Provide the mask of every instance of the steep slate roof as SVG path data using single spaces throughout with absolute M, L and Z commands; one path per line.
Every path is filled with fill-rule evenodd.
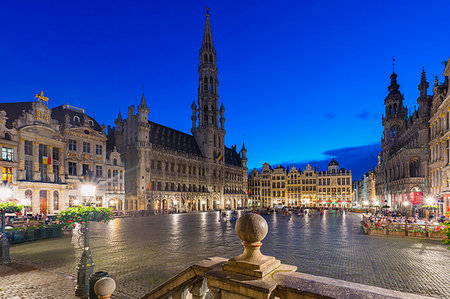
M 100 132 L 104 132 L 103 131 L 101 127 L 96 120 L 84 113 L 73 110 L 69 108 L 64 108 L 63 105 L 55 107 L 52 110 L 51 118 L 58 120 L 59 124 L 64 124 L 65 122 L 65 114 L 68 114 L 70 118 L 70 124 L 75 125 L 73 126 L 82 125 L 84 122 L 84 118 L 87 117 L 87 121 L 92 120 L 94 124 L 93 129 Z M 78 116 L 80 118 L 80 122 L 75 122 L 74 120 L 74 116 Z
M 195 155 L 201 157 L 202 155 L 194 136 L 187 134 L 165 126 L 149 121 L 151 129 L 150 128 L 149 142 L 158 145 L 177 151 L 184 152 L 188 154 Z
M 239 154 L 235 150 L 225 147 L 225 164 L 236 166 L 242 166 L 241 161 Z
M 109 158 L 109 153 L 113 151 L 115 146 L 116 146 L 116 141 L 115 134 L 109 134 L 107 135 L 106 148 L 107 158 Z
M 33 109 L 33 102 L 16 102 L 12 103 L 0 103 L 0 110 L 4 110 L 7 114 L 8 119 L 6 125 L 8 128 L 12 128 L 13 124 L 13 123 L 23 112 L 24 111 L 28 111 Z

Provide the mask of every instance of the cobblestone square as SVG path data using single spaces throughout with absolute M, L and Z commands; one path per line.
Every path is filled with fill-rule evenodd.
M 264 215 L 269 225 L 269 233 L 263 242 L 262 253 L 276 257 L 286 264 L 296 265 L 301 272 L 407 292 L 443 298 L 450 298 L 450 252 L 438 241 L 364 235 L 360 228 L 360 215 L 351 213 L 340 215 L 327 212 L 323 217 L 316 214 L 307 217 Z M 116 296 L 122 298 L 138 298 L 194 262 L 211 256 L 234 257 L 243 250 L 234 231 L 234 223 L 219 222 L 218 212 L 209 212 L 116 219 L 107 224 L 97 223 L 92 224 L 91 249 L 96 266 L 95 271 L 106 271 L 116 280 L 118 288 Z M 76 273 L 75 268 L 81 253 L 76 236 L 67 235 L 58 239 L 51 239 L 11 246 L 11 254 L 16 262 L 30 266 L 36 269 L 8 275 L 0 275 L 1 298 L 59 298 L 65 294 L 65 298 L 73 298 Z

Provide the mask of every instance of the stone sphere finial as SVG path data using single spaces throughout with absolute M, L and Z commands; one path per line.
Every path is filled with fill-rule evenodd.
M 94 286 L 94 291 L 99 297 L 100 298 L 109 298 L 111 294 L 115 291 L 116 287 L 116 283 L 115 283 L 114 279 L 113 279 L 109 277 L 104 277 L 97 281 Z
M 265 219 L 261 216 L 257 214 L 253 214 L 249 213 L 251 214 L 246 214 L 241 217 L 239 217 L 236 223 L 235 228 L 236 233 L 240 239 L 246 243 L 254 243 L 262 241 L 268 233 L 268 225 Z

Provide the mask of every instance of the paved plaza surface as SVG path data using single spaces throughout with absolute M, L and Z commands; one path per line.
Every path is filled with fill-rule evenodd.
M 360 214 L 348 213 L 343 216 L 328 212 L 323 216 L 316 214 L 305 217 L 272 215 L 264 216 L 269 225 L 269 233 L 263 241 L 262 252 L 276 257 L 286 264 L 296 265 L 301 272 L 396 290 L 443 298 L 450 298 L 450 251 L 438 241 L 363 235 L 360 226 Z M 219 222 L 219 212 L 166 215 L 116 219 L 107 224 L 97 223 L 92 224 L 91 249 L 97 271 L 106 271 L 116 280 L 118 288 L 117 298 L 137 298 L 184 269 L 196 261 L 213 256 L 232 258 L 243 251 L 240 242 L 234 231 L 234 223 Z M 11 254 L 17 263 L 32 267 L 16 274 L 6 275 L 0 271 L 0 298 L 61 298 L 60 294 L 67 294 L 66 298 L 72 298 L 76 274 L 75 268 L 81 253 L 76 236 L 67 236 L 11 246 Z M 41 289 L 47 289 L 47 295 L 26 296 L 22 293 L 41 294 Z

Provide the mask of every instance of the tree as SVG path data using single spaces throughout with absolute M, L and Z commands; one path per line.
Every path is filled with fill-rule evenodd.
M 23 207 L 12 202 L 0 202 L 0 212 L 1 214 L 8 213 L 17 213 L 21 211 Z
M 98 208 L 91 207 L 79 206 L 75 206 L 65 210 L 58 214 L 58 220 L 62 223 L 66 224 L 75 223 L 75 222 L 80 224 L 85 227 L 88 221 L 93 221 L 104 222 L 106 223 L 114 217 L 110 208 L 106 208 L 96 207 Z

